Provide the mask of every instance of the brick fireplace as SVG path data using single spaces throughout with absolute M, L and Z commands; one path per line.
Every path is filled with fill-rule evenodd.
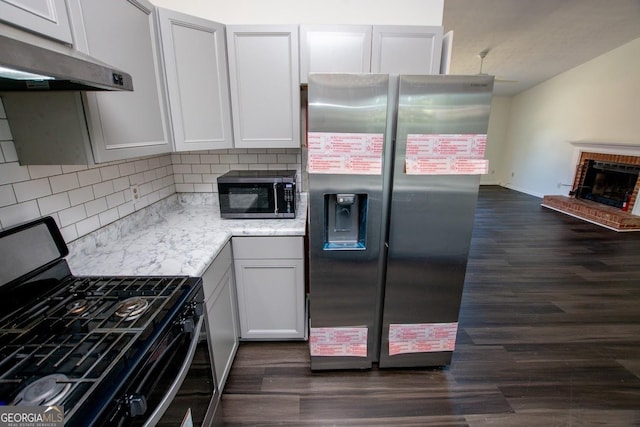
M 628 153 L 613 153 L 589 151 L 579 151 L 576 169 L 569 197 L 556 195 L 544 196 L 542 206 L 559 211 L 617 231 L 640 231 L 640 216 L 632 214 L 638 198 L 640 183 L 638 177 L 640 170 L 640 155 L 632 155 Z

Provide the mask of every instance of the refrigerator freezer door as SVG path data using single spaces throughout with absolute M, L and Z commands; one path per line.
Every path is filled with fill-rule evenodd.
M 324 144 L 321 148 L 309 146 L 309 216 L 310 334 L 311 368 L 315 370 L 332 369 L 367 369 L 377 360 L 375 320 L 377 293 L 380 284 L 379 263 L 382 217 L 382 169 L 369 159 L 362 170 L 362 155 L 370 155 L 373 150 L 364 148 L 358 143 L 372 138 L 381 142 L 386 128 L 388 83 L 388 76 L 372 74 L 313 74 L 309 75 L 308 91 L 309 103 L 308 132 Z M 382 160 L 381 149 L 378 160 Z
M 410 175 L 406 173 L 407 139 L 409 135 L 486 135 L 494 78 L 481 76 L 436 76 L 400 76 L 397 129 L 389 227 L 387 266 L 379 367 L 437 366 L 450 364 L 455 339 L 460 302 L 462 294 L 480 176 L 451 173 L 432 174 L 426 169 Z

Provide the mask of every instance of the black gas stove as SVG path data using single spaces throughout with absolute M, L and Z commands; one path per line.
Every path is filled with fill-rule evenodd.
M 152 425 L 159 422 L 191 361 L 202 332 L 203 304 L 202 280 L 194 277 L 80 277 L 72 275 L 64 258 L 69 252 L 52 218 L 46 218 L 0 233 L 0 272 L 0 400 L 3 405 L 24 406 L 56 406 L 64 408 L 65 425 Z

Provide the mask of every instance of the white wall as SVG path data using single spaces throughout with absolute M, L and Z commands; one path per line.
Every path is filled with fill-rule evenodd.
M 569 141 L 590 141 L 614 144 L 640 144 L 640 39 L 637 39 L 520 94 L 512 98 L 506 137 L 502 182 L 507 187 L 540 197 L 551 194 L 567 195 L 573 180 L 574 165 L 572 159 L 574 150 Z
M 501 182 L 501 178 L 504 174 L 503 170 L 504 166 L 503 156 L 506 143 L 506 134 L 508 126 L 511 103 L 511 97 L 499 96 L 494 96 L 492 100 L 490 116 L 487 135 L 487 145 L 485 154 L 485 158 L 489 160 L 489 173 L 481 176 L 481 185 L 499 185 Z
M 318 1 L 302 0 L 151 0 L 155 5 L 227 24 L 381 24 L 414 25 L 442 25 L 444 0 L 398 0 L 394 1 L 384 0 L 324 0 Z

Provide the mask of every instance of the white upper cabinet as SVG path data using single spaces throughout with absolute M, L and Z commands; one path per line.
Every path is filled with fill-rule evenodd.
M 298 49 L 298 27 L 294 25 L 228 25 L 227 30 L 227 42 L 234 139 L 234 147 L 239 148 L 298 148 L 300 144 L 300 103 Z
M 442 27 L 432 26 L 373 26 L 373 43 L 371 65 L 371 72 L 376 73 L 403 74 L 439 74 L 442 45 Z
M 372 27 L 367 25 L 338 25 L 334 26 L 324 25 L 300 25 L 300 44 L 301 48 L 300 69 L 300 77 L 301 83 L 308 83 L 308 72 L 343 72 L 366 73 L 370 71 Z
M 175 151 L 201 150 L 231 148 L 233 144 L 225 36 L 225 26 L 221 24 L 165 9 L 158 9 L 165 71 Z
M 85 110 L 95 162 L 103 162 L 171 152 L 172 147 L 169 132 L 162 67 L 157 37 L 155 8 L 146 0 L 121 0 L 113 1 L 69 0 L 78 49 L 131 74 L 134 88 L 133 92 L 85 92 Z
M 300 79 L 302 83 L 308 83 L 308 72 L 339 72 L 405 74 L 439 74 L 442 46 L 442 28 L 435 26 L 337 25 L 301 25 L 300 30 L 301 47 L 300 70 Z
M 72 38 L 66 3 L 65 0 L 0 0 L 0 20 L 33 32 L 65 43 L 72 44 Z

